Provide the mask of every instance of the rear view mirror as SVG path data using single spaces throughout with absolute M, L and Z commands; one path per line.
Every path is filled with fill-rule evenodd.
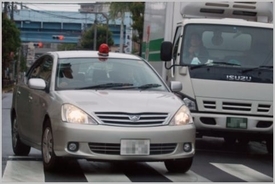
M 180 92 L 182 89 L 182 83 L 178 81 L 171 81 L 170 84 L 170 89 L 174 92 Z
M 171 42 L 165 41 L 163 43 L 162 41 L 160 52 L 160 56 L 162 61 L 170 61 L 172 58 L 172 48 L 173 46 Z
M 46 84 L 44 80 L 40 78 L 31 78 L 30 80 L 29 78 L 28 85 L 29 87 L 35 89 L 40 90 L 44 90 L 46 88 Z

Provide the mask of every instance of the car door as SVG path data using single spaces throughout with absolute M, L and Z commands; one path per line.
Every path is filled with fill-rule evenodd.
M 32 133 L 31 136 L 31 140 L 38 146 L 40 146 L 43 124 L 47 110 L 48 103 L 50 102 L 49 89 L 52 76 L 53 57 L 49 55 L 48 55 L 43 58 L 43 59 L 39 65 L 40 70 L 37 76 L 35 77 L 43 79 L 46 83 L 46 89 L 44 90 L 31 89 L 30 91 L 30 95 L 32 99 L 31 103 L 30 104 L 30 109 L 32 113 L 30 124 Z
M 28 84 L 28 80 L 31 78 L 37 78 L 40 72 L 41 68 L 41 64 L 44 59 L 44 57 L 42 57 L 37 60 L 31 67 L 27 73 L 25 77 L 25 79 L 22 85 L 21 84 L 19 88 L 20 94 L 20 100 L 19 98 L 18 104 L 20 104 L 20 107 L 18 107 L 18 120 L 20 131 L 22 134 L 22 138 L 28 141 L 29 142 L 33 143 L 32 135 L 35 133 L 33 127 L 32 129 L 32 124 L 33 116 L 35 116 L 35 111 L 33 111 L 32 102 L 33 104 L 32 92 L 30 92 L 34 89 L 29 88 Z

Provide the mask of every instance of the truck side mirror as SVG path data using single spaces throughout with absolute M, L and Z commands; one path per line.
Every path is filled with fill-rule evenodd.
M 166 62 L 171 60 L 172 58 L 172 48 L 173 46 L 171 42 L 167 41 L 163 41 L 161 45 L 160 54 L 161 60 Z

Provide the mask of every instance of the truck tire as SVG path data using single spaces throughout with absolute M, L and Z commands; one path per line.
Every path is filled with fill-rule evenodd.
M 233 137 L 227 136 L 226 137 L 225 135 L 224 140 L 227 145 L 234 145 L 235 144 L 237 139 Z
M 14 154 L 20 156 L 27 156 L 30 152 L 31 147 L 23 143 L 20 138 L 18 130 L 18 125 L 16 116 L 15 115 L 12 121 L 12 132 L 11 130 L 12 138 L 12 146 Z
M 243 146 L 247 146 L 249 144 L 250 140 L 247 138 L 241 137 L 243 138 L 239 138 L 237 139 L 239 144 Z
M 271 138 L 266 139 L 266 146 L 268 153 L 273 155 L 273 137 Z
M 193 157 L 189 158 L 174 160 L 168 160 L 164 162 L 165 164 L 166 169 L 170 172 L 177 173 L 183 173 L 187 172 L 190 168 L 192 164 L 193 158 Z

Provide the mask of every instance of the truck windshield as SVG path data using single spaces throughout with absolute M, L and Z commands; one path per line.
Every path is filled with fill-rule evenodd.
M 273 66 L 273 29 L 241 26 L 199 24 L 201 25 L 190 24 L 185 27 L 185 32 L 184 32 L 181 50 L 181 59 L 180 63 L 183 65 L 190 65 L 192 69 L 208 66 L 231 67 L 236 67 L 249 70 L 254 68 L 269 69 Z

